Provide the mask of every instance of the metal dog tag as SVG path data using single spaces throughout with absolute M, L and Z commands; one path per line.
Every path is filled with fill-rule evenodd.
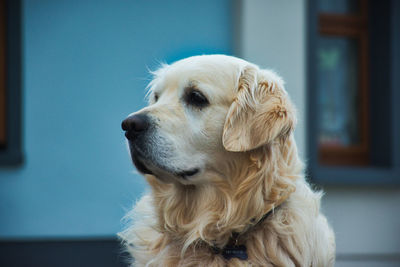
M 239 246 L 233 245 L 228 245 L 223 249 L 222 254 L 225 259 L 229 260 L 233 258 L 237 258 L 241 260 L 248 260 L 247 249 L 245 245 L 237 245 Z

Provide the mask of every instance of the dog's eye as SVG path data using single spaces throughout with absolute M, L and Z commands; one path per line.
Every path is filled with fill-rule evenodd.
M 154 103 L 158 101 L 159 97 L 159 95 L 158 94 L 154 94 Z
M 197 90 L 190 90 L 192 91 L 188 92 L 185 98 L 186 103 L 190 105 L 192 105 L 199 108 L 202 108 L 208 105 L 209 103 L 208 99 L 199 91 Z

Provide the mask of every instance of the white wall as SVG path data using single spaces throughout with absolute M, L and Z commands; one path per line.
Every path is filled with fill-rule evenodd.
M 301 154 L 306 156 L 306 138 L 307 134 L 306 123 L 306 52 L 306 0 L 241 0 L 237 6 L 241 21 L 238 25 L 236 36 L 238 50 L 237 54 L 250 61 L 265 67 L 275 69 L 286 81 L 286 88 L 299 111 L 299 123 L 295 135 Z M 324 187 L 326 194 L 323 200 L 323 209 L 336 233 L 338 258 L 336 266 L 400 266 L 400 190 L 385 188 L 363 188 L 359 187 Z

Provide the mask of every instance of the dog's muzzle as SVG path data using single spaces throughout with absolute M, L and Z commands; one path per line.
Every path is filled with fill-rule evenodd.
M 199 168 L 178 169 L 173 166 L 166 166 L 163 162 L 163 158 L 159 155 L 166 155 L 166 152 L 160 149 L 161 145 L 157 146 L 155 150 L 154 143 L 155 128 L 150 116 L 144 113 L 138 113 L 130 116 L 123 121 L 121 126 L 125 133 L 125 135 L 129 142 L 129 146 L 133 163 L 140 172 L 144 174 L 155 174 L 152 172 L 163 172 L 185 180 L 189 177 L 193 176 L 200 172 Z M 159 135 L 157 139 L 162 139 Z
M 144 114 L 136 114 L 130 116 L 123 121 L 121 127 L 125 131 L 125 135 L 129 142 L 129 148 L 130 146 L 132 160 L 137 169 L 141 172 L 145 174 L 152 174 L 152 172 L 148 169 L 144 163 L 144 161 L 149 161 L 149 155 L 143 151 L 148 151 L 148 148 L 144 147 L 146 136 L 150 127 L 150 119 L 148 115 Z

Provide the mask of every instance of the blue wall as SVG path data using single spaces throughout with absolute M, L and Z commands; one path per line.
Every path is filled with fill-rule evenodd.
M 26 0 L 23 4 L 23 32 L 24 62 L 23 87 L 24 141 L 25 163 L 19 168 L 0 168 L 0 239 L 25 238 L 89 237 L 115 235 L 122 227 L 120 220 L 126 211 L 145 189 L 145 181 L 133 171 L 120 127 L 120 123 L 125 116 L 143 106 L 144 88 L 149 80 L 146 67 L 154 68 L 159 61 L 170 62 L 190 55 L 206 53 L 231 53 L 232 48 L 231 9 L 229 0 L 175 1 L 116 0 L 102 1 L 67 0 L 63 1 Z

